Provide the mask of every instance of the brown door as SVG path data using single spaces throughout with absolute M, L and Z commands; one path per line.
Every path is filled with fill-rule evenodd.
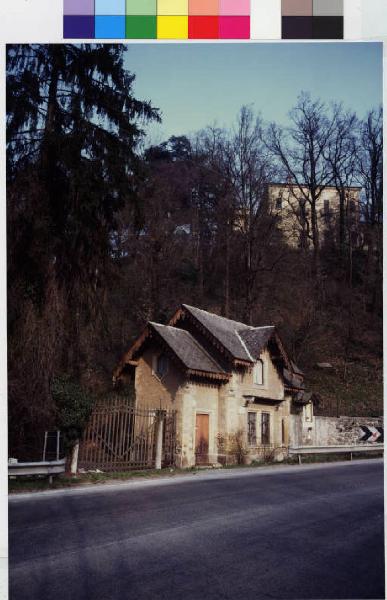
M 196 414 L 196 442 L 195 446 L 196 464 L 201 465 L 208 464 L 209 456 L 208 458 L 209 442 L 209 414 Z

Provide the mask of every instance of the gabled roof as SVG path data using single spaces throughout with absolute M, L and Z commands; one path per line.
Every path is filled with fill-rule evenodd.
M 257 360 L 263 350 L 274 333 L 276 328 L 273 326 L 266 326 L 264 327 L 260 327 L 250 328 L 242 330 L 239 334 L 246 346 L 250 354 L 254 361 Z
M 158 334 L 184 365 L 188 369 L 192 371 L 199 371 L 207 373 L 228 375 L 226 373 L 208 353 L 203 349 L 189 332 L 185 330 L 150 322 L 150 327 L 155 330 Z
M 208 331 L 226 350 L 234 359 L 250 363 L 255 362 L 270 339 L 275 333 L 275 326 L 253 327 L 237 321 L 223 317 L 183 303 L 182 308 L 186 311 Z M 176 317 L 172 319 L 171 323 L 176 324 Z
M 167 325 L 149 322 L 142 334 L 137 338 L 122 359 L 115 372 L 115 377 L 119 377 L 126 364 L 131 364 L 142 351 L 144 343 L 150 338 L 158 337 L 160 343 L 165 345 L 167 350 L 171 352 L 181 367 L 186 370 L 188 375 L 196 375 L 226 380 L 231 376 L 231 372 L 226 366 L 220 366 L 217 361 L 201 344 L 195 337 L 195 329 L 208 338 L 212 347 L 225 354 L 228 359 L 236 365 L 243 365 L 248 367 L 254 363 L 271 340 L 274 342 L 273 347 L 276 359 L 281 358 L 282 365 L 288 369 L 290 374 L 295 372 L 274 326 L 253 327 L 237 321 L 229 319 L 189 305 L 183 304 Z M 193 325 L 194 329 L 194 336 L 185 328 L 179 327 L 179 320 L 188 319 Z
M 236 359 L 249 362 L 254 362 L 255 346 L 253 340 L 256 334 L 260 339 L 262 329 L 265 330 L 268 328 L 254 328 L 240 322 L 226 318 L 186 304 L 182 304 L 183 308 L 191 314 L 213 337 L 217 339 L 228 352 Z M 269 328 L 272 334 L 275 328 Z M 253 350 L 253 356 L 250 351 L 250 346 Z

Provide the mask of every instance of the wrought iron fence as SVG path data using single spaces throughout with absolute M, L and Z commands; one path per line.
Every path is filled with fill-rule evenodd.
M 163 422 L 163 437 L 162 466 L 169 466 L 174 464 L 175 460 L 176 438 L 176 411 L 134 407 L 131 400 L 121 396 L 116 396 L 104 402 L 100 402 L 94 407 L 89 423 L 84 432 L 79 449 L 79 467 L 86 470 L 97 469 L 105 471 L 119 471 L 154 468 L 156 455 L 156 437 L 157 427 L 161 418 Z

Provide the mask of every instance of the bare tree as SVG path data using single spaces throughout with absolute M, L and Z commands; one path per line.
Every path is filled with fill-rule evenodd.
M 223 146 L 223 165 L 224 171 L 230 184 L 231 192 L 234 198 L 235 216 L 234 228 L 238 231 L 243 240 L 245 260 L 244 280 L 245 298 L 244 318 L 251 323 L 253 315 L 252 311 L 256 294 L 256 284 L 258 273 L 273 269 L 278 256 L 272 256 L 273 261 L 267 261 L 268 256 L 265 250 L 270 243 L 274 232 L 274 221 L 268 216 L 267 205 L 267 185 L 271 178 L 272 168 L 267 150 L 262 140 L 262 118 L 255 117 L 251 107 L 244 106 L 240 111 L 236 126 L 230 137 Z
M 358 224 L 358 208 L 353 205 L 348 195 L 348 191 L 350 187 L 357 183 L 356 179 L 357 175 L 358 131 L 358 121 L 356 116 L 353 112 L 344 110 L 341 104 L 333 105 L 333 114 L 334 130 L 328 144 L 327 159 L 331 167 L 333 178 L 333 184 L 335 185 L 339 199 L 339 217 L 338 221 L 339 243 L 339 251 L 342 262 L 346 253 L 346 247 L 352 248 L 352 237 L 351 233 L 354 225 Z
M 366 230 L 366 244 L 368 248 L 368 266 L 367 270 L 372 294 L 372 306 L 374 311 L 381 309 L 382 299 L 382 235 L 383 199 L 383 117 L 382 108 L 370 111 L 365 121 L 360 126 L 360 142 L 361 146 L 358 161 L 358 166 L 365 192 L 364 215 Z
M 321 281 L 320 248 L 320 237 L 318 224 L 317 203 L 324 189 L 333 182 L 332 168 L 326 157 L 332 135 L 335 125 L 333 120 L 328 117 L 325 104 L 318 100 L 312 100 L 309 94 L 301 93 L 294 108 L 289 113 L 291 126 L 284 129 L 273 123 L 269 126 L 266 143 L 272 154 L 278 161 L 281 169 L 287 180 L 295 185 L 294 199 L 298 204 L 297 209 L 300 213 L 303 221 L 308 221 L 307 206 L 310 210 L 310 226 L 305 230 L 313 245 L 313 268 L 318 287 Z

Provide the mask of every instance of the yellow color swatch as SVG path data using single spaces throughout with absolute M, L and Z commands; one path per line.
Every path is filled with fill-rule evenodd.
M 188 39 L 188 16 L 157 16 L 157 39 Z
M 165 16 L 178 16 L 182 15 L 187 16 L 188 14 L 188 0 L 158 0 L 157 5 L 157 14 Z

